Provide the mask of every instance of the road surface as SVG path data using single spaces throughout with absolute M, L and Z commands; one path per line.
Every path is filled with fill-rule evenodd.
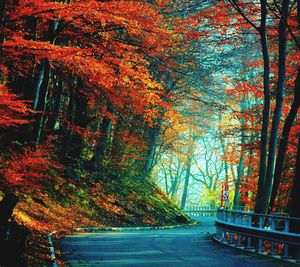
M 188 267 L 192 266 L 199 267 L 265 267 L 296 266 L 265 257 L 233 249 L 217 243 L 213 242 L 211 237 L 214 232 L 213 219 L 204 217 L 198 220 L 202 221 L 201 226 L 159 230 L 150 230 L 123 232 L 107 232 L 83 233 L 67 236 L 61 241 L 60 246 L 64 254 L 64 259 L 67 266 L 77 267 L 82 266 L 92 267 L 101 266 L 118 267 L 116 266 L 129 267 Z

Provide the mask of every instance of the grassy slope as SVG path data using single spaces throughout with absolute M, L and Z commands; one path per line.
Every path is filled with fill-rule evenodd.
M 81 181 L 80 187 L 59 177 L 55 186 L 42 191 L 37 191 L 33 195 L 24 197 L 15 210 L 15 217 L 18 223 L 30 230 L 30 236 L 27 243 L 26 257 L 29 261 L 31 266 L 47 266 L 47 260 L 49 264 L 48 242 L 47 244 L 46 234 L 55 230 L 62 230 L 67 232 L 76 227 L 85 226 L 124 226 L 169 225 L 183 223 L 187 223 L 188 219 L 182 213 L 156 185 L 150 182 L 135 181 L 128 179 L 124 179 L 120 181 L 111 180 L 107 182 L 90 183 Z

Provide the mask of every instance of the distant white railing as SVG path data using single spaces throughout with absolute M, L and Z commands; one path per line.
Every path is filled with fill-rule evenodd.
M 209 206 L 189 206 L 184 209 L 184 212 L 191 216 L 206 216 L 204 217 L 214 216 L 212 217 L 216 216 L 217 210 L 215 209 L 213 209 Z
M 289 259 L 293 258 L 298 261 L 299 256 L 291 255 L 290 250 L 291 246 L 296 252 L 300 250 L 300 234 L 295 232 L 291 232 L 290 227 L 292 223 L 300 222 L 300 218 L 296 218 L 287 216 L 283 216 L 275 214 L 271 214 L 267 215 L 263 214 L 258 214 L 251 212 L 232 210 L 219 209 L 217 212 L 216 225 L 217 230 L 216 239 L 221 242 L 233 245 L 250 250 L 252 250 L 262 254 L 268 254 L 272 256 L 280 257 L 285 259 Z

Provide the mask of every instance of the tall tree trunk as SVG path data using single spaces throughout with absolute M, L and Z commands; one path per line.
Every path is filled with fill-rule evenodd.
M 300 211 L 299 207 L 300 199 L 300 136 L 299 134 L 298 141 L 297 155 L 296 164 L 293 186 L 291 195 L 290 210 L 290 216 L 293 217 L 300 217 Z M 298 220 L 291 220 L 290 227 L 290 231 L 296 233 L 300 233 L 300 221 Z M 299 247 L 293 247 L 291 250 L 291 254 L 299 260 L 300 258 L 300 251 Z
M 181 209 L 184 209 L 186 204 L 188 194 L 189 182 L 191 172 L 192 156 L 193 155 L 188 155 L 187 161 L 187 165 L 185 177 L 183 192 L 181 202 Z
M 47 59 L 43 59 L 39 67 L 38 66 L 38 71 L 36 76 L 35 89 L 34 87 L 35 93 L 35 95 L 33 100 L 32 107 L 35 110 L 40 109 L 38 110 L 42 110 L 44 106 L 44 97 L 46 93 L 45 90 L 47 88 L 49 77 L 50 70 L 50 66 L 48 61 Z M 57 29 L 58 25 L 58 21 L 51 21 L 49 25 L 48 30 L 46 34 L 43 39 L 44 41 L 49 42 L 52 44 L 56 43 L 55 42 L 55 36 Z M 36 26 L 34 29 L 32 34 L 36 34 Z M 31 22 L 27 22 L 29 23 L 29 28 L 31 28 Z M 43 87 L 44 91 L 40 91 Z M 34 38 L 32 35 L 30 39 Z M 44 84 L 42 88 L 42 86 L 43 82 Z
M 80 92 L 82 85 L 81 81 L 79 79 L 78 84 L 78 89 L 74 97 L 74 102 L 75 108 L 73 120 L 72 122 L 75 127 L 79 127 L 82 129 L 86 129 L 87 126 L 89 121 L 87 115 L 87 107 L 88 105 L 86 97 L 81 93 Z M 84 139 L 82 133 L 74 131 L 72 131 L 72 132 L 69 143 L 68 152 L 68 157 L 72 159 L 74 161 L 78 161 L 80 158 L 82 150 L 84 146 Z
M 4 26 L 6 23 L 6 15 L 5 17 L 6 7 L 7 1 L 3 0 L 0 0 L 0 25 Z M 5 36 L 3 32 L 4 31 L 0 31 L 0 60 L 2 60 L 3 52 L 3 44 L 5 40 Z M 2 74 L 0 71 L 0 79 L 2 78 Z
M 242 148 L 242 151 L 240 157 L 239 164 L 237 168 L 237 178 L 235 182 L 235 191 L 233 204 L 234 208 L 239 208 L 237 207 L 241 206 L 241 194 L 240 190 L 241 180 L 244 175 L 244 161 L 243 154 L 242 154 L 244 150 Z
M 75 88 L 70 90 L 69 102 L 68 105 L 66 119 L 69 123 L 64 126 L 68 129 L 67 130 L 64 137 L 64 141 L 62 149 L 63 158 L 61 159 L 67 164 L 73 164 L 77 163 L 80 158 L 81 154 L 84 144 L 84 139 L 82 133 L 79 131 L 82 129 L 86 129 L 89 121 L 87 115 L 87 107 L 88 105 L 86 97 L 80 92 L 82 90 L 83 84 L 80 78 L 77 78 L 74 83 Z M 72 127 L 78 127 L 81 129 L 77 132 L 76 129 L 72 129 Z
M 225 146 L 224 140 L 222 136 L 219 137 L 220 139 L 222 150 L 223 156 L 224 166 L 225 176 L 225 180 L 228 181 L 229 179 L 229 169 L 227 156 L 227 152 Z M 220 118 L 220 123 L 221 121 L 221 116 Z
M 264 65 L 263 83 L 264 91 L 264 99 L 263 118 L 261 134 L 260 141 L 261 139 L 260 152 L 259 175 L 257 193 L 254 212 L 259 213 L 263 212 L 264 208 L 263 198 L 265 183 L 267 167 L 267 152 L 268 134 L 268 130 L 270 107 L 270 61 L 267 40 L 266 24 L 267 8 L 266 10 L 267 4 L 267 0 L 261 0 L 261 13 L 260 36 Z
M 39 145 L 41 138 L 42 131 L 44 127 L 45 118 L 45 114 L 47 106 L 48 90 L 50 74 L 50 66 L 48 60 L 45 60 L 44 65 L 44 70 L 43 79 L 42 83 L 40 87 L 40 93 L 38 101 L 38 104 L 36 109 L 40 111 L 40 112 L 36 117 L 36 128 L 35 130 L 36 134 L 36 138 L 35 142 L 38 146 Z
M 145 164 L 144 166 L 143 177 L 145 180 L 150 174 L 151 170 L 153 166 L 153 162 L 157 145 L 158 144 L 160 132 L 161 122 L 159 122 L 158 125 L 155 126 L 150 128 L 149 131 L 150 142 L 149 147 L 148 154 L 147 152 Z
M 110 138 L 112 127 L 112 120 L 109 116 L 104 116 L 100 128 L 100 139 L 97 145 L 95 146 L 94 151 L 94 155 L 91 161 L 94 164 L 96 172 L 96 177 L 99 178 L 99 175 L 101 170 L 101 166 L 107 150 L 109 145 Z M 107 111 L 111 113 L 113 113 L 113 109 L 111 105 L 109 103 L 107 106 Z
M 58 77 L 56 77 L 54 84 L 54 90 L 51 101 L 51 105 L 49 110 L 51 114 L 47 122 L 47 128 L 51 131 L 53 131 L 58 120 L 59 113 L 63 88 L 62 78 Z
M 180 183 L 180 179 L 184 171 L 184 167 L 179 158 L 178 159 L 178 163 L 176 172 L 173 179 L 171 179 L 171 197 L 172 199 L 177 201 L 177 197 L 178 189 Z M 170 175 L 172 175 L 171 172 Z
M 72 134 L 73 133 L 69 126 L 69 123 L 74 124 L 75 113 L 76 111 L 75 90 L 74 88 L 70 88 L 69 95 L 68 103 L 66 113 L 65 119 L 66 121 L 63 125 L 64 130 L 63 143 L 62 141 L 61 154 L 60 152 L 61 159 L 64 163 L 68 163 L 68 156 L 67 156 L 70 145 Z
M 294 88 L 294 99 L 291 108 L 287 117 L 285 121 L 279 145 L 278 150 L 275 169 L 274 180 L 271 197 L 270 202 L 270 212 L 274 207 L 274 202 L 278 193 L 278 189 L 280 184 L 281 177 L 283 170 L 285 161 L 288 142 L 290 132 L 292 128 L 293 124 L 294 121 L 297 116 L 298 110 L 300 106 L 300 68 L 299 66 L 298 70 Z
M 299 207 L 300 199 L 300 136 L 299 134 L 298 141 L 297 155 L 296 162 L 296 166 L 295 170 L 293 186 L 291 195 L 290 212 L 290 216 L 293 217 L 300 217 L 300 211 Z M 290 230 L 293 232 L 300 233 L 300 221 L 298 220 L 296 221 L 292 221 L 290 226 Z M 300 256 L 300 251 L 299 247 L 294 247 L 291 249 L 291 253 L 297 260 L 297 262 L 299 262 Z M 297 15 L 298 25 L 300 25 L 300 0 L 298 0 L 297 3 Z M 299 74 L 299 70 L 298 68 L 297 83 L 296 81 L 297 87 L 297 98 L 299 98 L 300 91 L 299 86 L 300 81 Z M 299 37 L 298 35 L 298 39 L 299 41 Z M 296 84 L 295 87 L 296 89 Z
M 46 60 L 44 59 L 43 59 L 40 66 L 39 65 L 35 80 L 34 85 L 34 91 L 35 93 L 31 108 L 37 111 L 40 98 L 41 85 L 42 85 L 44 79 L 45 69 Z
M 299 133 L 298 139 L 297 156 L 296 161 L 296 165 L 295 170 L 294 179 L 291 196 L 290 211 L 290 216 L 293 217 L 300 217 L 300 211 L 299 207 L 300 199 L 300 135 Z M 298 232 L 300 232 L 300 226 L 298 229 Z
M 274 176 L 275 162 L 278 143 L 278 139 L 279 127 L 282 114 L 283 99 L 285 82 L 286 76 L 286 45 L 287 41 L 286 32 L 287 27 L 286 24 L 286 20 L 288 16 L 290 0 L 283 0 L 281 10 L 281 19 L 279 25 L 279 48 L 278 71 L 278 80 L 276 100 L 276 104 L 272 122 L 272 126 L 271 130 L 268 160 L 266 178 L 264 189 L 263 199 L 262 204 L 262 213 L 267 213 L 270 201 L 273 183 Z
M 50 76 L 50 69 L 51 71 L 50 65 L 48 59 L 43 59 L 37 75 L 35 87 L 35 93 L 34 100 L 32 106 L 33 109 L 41 111 L 41 112 L 37 114 L 35 131 L 36 135 L 36 144 L 40 144 L 41 134 L 44 127 L 45 119 L 46 105 L 48 92 L 48 88 Z M 56 33 L 58 25 L 58 21 L 51 21 L 49 25 L 47 33 L 44 37 L 44 41 L 50 42 L 52 44 L 56 43 L 55 42 Z
M 110 152 L 110 156 L 112 159 L 112 163 L 114 164 L 118 164 L 122 162 L 124 154 L 124 152 L 126 144 L 125 144 L 121 141 L 122 137 L 122 133 L 125 129 L 129 129 L 128 128 L 122 118 L 119 118 L 116 123 L 113 132 L 113 136 L 112 147 Z
M 142 175 L 142 179 L 146 179 L 150 174 L 152 170 L 155 156 L 156 149 L 159 141 L 160 134 L 162 122 L 162 119 L 158 119 L 153 127 L 149 127 L 149 137 L 150 141 L 149 148 L 148 152 L 146 156 L 146 160 L 143 169 Z M 167 72 L 163 74 L 166 76 L 164 81 L 165 85 L 165 95 L 168 95 L 175 88 L 177 81 L 173 79 L 171 74 Z M 160 77 L 162 73 L 156 71 L 158 70 L 158 69 L 156 64 L 152 66 L 152 69 L 155 74 L 156 80 L 161 81 L 161 77 Z M 161 117 L 165 116 L 166 111 L 163 107 L 160 113 Z M 169 99 L 163 96 L 163 100 L 167 102 L 169 101 Z
M 241 199 L 240 187 L 241 181 L 244 175 L 244 155 L 245 135 L 245 120 L 244 116 L 243 116 L 241 122 L 241 137 L 240 141 L 241 143 L 241 149 L 239 163 L 237 169 L 237 178 L 235 182 L 235 188 L 234 201 L 233 205 L 235 209 L 241 205 L 240 201 Z M 244 115 L 246 108 L 246 100 L 244 95 L 242 98 L 241 109 L 242 116 L 243 115 Z
M 84 144 L 84 140 L 81 132 L 71 128 L 74 127 L 79 127 L 83 129 L 87 127 L 89 121 L 87 115 L 87 105 L 88 105 L 86 97 L 80 92 L 82 90 L 83 84 L 80 78 L 74 81 L 74 88 L 70 89 L 69 101 L 66 114 L 66 119 L 67 123 L 64 124 L 65 131 L 63 144 L 61 150 L 61 160 L 66 164 L 76 164 L 80 158 L 81 154 Z

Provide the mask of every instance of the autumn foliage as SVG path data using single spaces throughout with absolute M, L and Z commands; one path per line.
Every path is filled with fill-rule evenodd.
M 164 195 L 149 182 L 163 176 L 166 192 L 184 208 L 188 200 L 189 185 L 193 183 L 202 185 L 201 197 L 214 208 L 219 202 L 222 184 L 230 184 L 232 205 L 252 209 L 259 203 L 261 212 L 267 212 L 266 202 L 273 210 L 287 211 L 293 186 L 299 129 L 299 86 L 297 80 L 299 69 L 299 23 L 296 5 L 291 5 L 285 18 L 276 2 L 264 7 L 263 2 L 237 1 L 145 1 L 9 0 L 0 4 L 0 191 L 1 197 L 19 197 L 22 201 L 18 207 L 18 219 L 28 227 L 44 231 L 51 229 L 46 222 L 37 220 L 38 213 L 43 213 L 46 221 L 55 216 L 55 226 L 59 227 L 59 221 L 64 215 L 71 218 L 64 224 L 67 229 L 79 223 L 90 225 L 106 212 L 113 214 L 115 222 L 121 223 L 120 216 L 127 218 L 129 224 L 139 222 L 155 224 L 156 220 L 143 214 L 139 220 L 131 219 L 136 200 L 149 203 L 142 208 L 155 212 L 150 191 L 165 200 Z M 275 206 L 261 199 L 273 190 L 276 194 Z M 32 202 L 39 203 L 37 211 L 28 208 Z M 77 203 L 72 211 L 66 211 L 72 200 Z M 283 154 L 283 167 L 275 161 Z M 15 202 L 11 208 L 1 212 L 11 215 Z M 144 183 L 149 185 L 149 190 L 142 191 Z M 55 213 L 46 210 L 49 205 Z M 84 207 L 80 208 L 80 200 Z
M 62 167 L 51 158 L 51 153 L 53 153 L 53 148 L 51 148 L 51 142 L 52 138 L 48 138 L 50 139 L 41 146 L 38 146 L 34 148 L 25 148 L 24 152 L 21 153 L 11 152 L 11 156 L 9 160 L 3 162 L 3 166 L 1 171 L 4 181 L 1 181 L 4 186 L 9 188 L 10 190 L 14 189 L 20 192 L 29 192 L 33 189 L 42 189 L 43 185 L 45 186 L 49 183 L 53 183 L 50 170 L 52 171 L 61 169 Z
M 176 31 L 172 25 L 181 23 L 179 18 L 167 16 L 161 11 L 168 6 L 168 1 L 158 1 L 153 4 L 141 1 L 47 1 L 23 0 L 4 2 L 1 11 L 0 66 L 1 76 L 0 99 L 0 127 L 6 131 L 1 137 L 5 143 L 1 159 L 1 189 L 4 195 L 9 192 L 26 199 L 27 195 L 36 194 L 37 190 L 45 190 L 43 197 L 47 198 L 47 190 L 62 186 L 57 176 L 63 179 L 71 179 L 76 186 L 81 187 L 82 173 L 96 180 L 123 179 L 123 176 L 143 177 L 147 165 L 150 169 L 153 160 L 161 125 L 165 120 L 176 121 L 176 112 L 171 110 L 174 99 L 171 88 L 167 88 L 167 77 L 171 71 L 180 65 L 171 58 L 179 53 L 180 43 L 183 39 L 183 32 Z M 155 138 L 151 136 L 154 128 L 157 129 Z M 175 75 L 170 75 L 171 79 L 175 79 Z
M 23 100 L 11 91 L 8 87 L 3 84 L 0 84 L 0 127 L 3 128 L 13 127 L 25 124 L 29 122 L 28 117 L 28 116 L 31 111 L 28 107 L 29 103 Z

